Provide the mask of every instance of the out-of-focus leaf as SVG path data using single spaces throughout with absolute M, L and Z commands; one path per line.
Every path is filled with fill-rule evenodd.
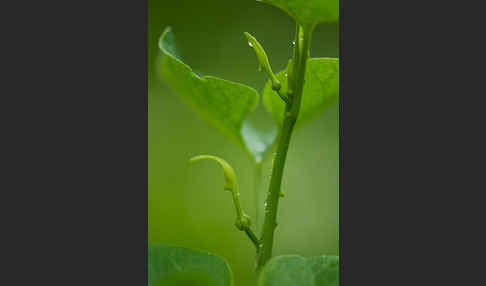
M 339 258 L 335 256 L 322 256 L 307 258 L 295 255 L 285 255 L 272 258 L 265 266 L 259 278 L 259 286 L 293 286 L 297 285 L 302 286 L 339 286 Z
M 246 145 L 249 153 L 251 153 L 257 164 L 258 163 L 262 162 L 265 152 L 267 152 L 274 141 L 277 135 L 277 131 L 276 126 L 270 130 L 262 130 L 254 126 L 251 121 L 247 120 L 243 123 L 242 130 L 242 135 Z
M 313 25 L 322 22 L 333 22 L 338 20 L 339 16 L 339 4 L 338 0 L 257 0 L 257 1 L 270 4 L 278 7 L 289 14 L 294 19 L 301 24 L 308 24 Z
M 260 146 L 260 141 L 265 140 L 260 138 L 261 132 L 254 128 L 252 129 L 244 128 L 243 123 L 250 113 L 254 111 L 257 105 L 259 98 L 257 91 L 245 85 L 210 76 L 200 76 L 193 72 L 191 68 L 183 62 L 177 51 L 174 36 L 172 29 L 168 26 L 159 39 L 159 47 L 162 53 L 162 59 L 159 68 L 164 80 L 175 92 L 181 96 L 205 119 L 213 126 L 238 144 L 253 157 L 254 161 L 258 161 L 255 156 L 259 156 L 258 146 Z M 254 142 L 249 139 L 256 138 L 260 140 Z
M 176 285 L 185 286 L 183 285 L 200 286 L 229 286 L 233 285 L 232 273 L 226 262 L 221 258 L 211 254 L 185 248 L 181 247 L 162 245 L 150 245 L 148 251 L 148 286 Z
M 314 279 L 312 270 L 306 263 L 305 258 L 294 255 L 285 255 L 283 256 L 279 256 L 272 259 L 266 264 L 260 276 L 260 286 L 293 286 L 297 285 L 302 286 L 314 286 Z
M 333 103 L 337 102 L 339 94 L 339 59 L 335 58 L 310 58 L 307 63 L 304 88 L 303 91 L 300 111 L 296 126 L 299 127 L 317 116 Z M 265 106 L 272 114 L 280 126 L 283 120 L 285 104 L 271 87 L 271 81 L 268 81 L 264 89 L 264 96 L 263 101 Z M 287 69 L 277 74 L 277 77 L 282 85 L 280 92 L 286 94 L 288 89 Z
M 339 286 L 339 256 L 317 256 L 315 257 L 311 257 L 306 260 L 307 265 L 312 269 L 314 276 L 315 286 Z

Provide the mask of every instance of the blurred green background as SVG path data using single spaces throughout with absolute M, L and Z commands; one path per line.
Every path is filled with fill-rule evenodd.
M 215 76 L 245 84 L 261 91 L 266 81 L 266 74 L 257 71 L 257 61 L 242 32 L 249 32 L 257 38 L 266 50 L 274 71 L 282 71 L 291 55 L 295 24 L 289 16 L 276 8 L 251 0 L 180 0 L 176 1 L 158 0 L 148 0 L 148 28 L 149 172 L 149 243 L 164 243 L 207 251 L 225 258 L 232 268 L 236 286 L 254 285 L 254 247 L 246 236 L 234 227 L 235 214 L 230 194 L 222 190 L 223 178 L 222 171 L 216 163 L 207 161 L 189 164 L 188 159 L 197 154 L 210 154 L 222 157 L 232 165 L 238 176 L 243 207 L 254 220 L 255 214 L 252 164 L 246 154 L 234 143 L 228 140 L 204 121 L 178 96 L 171 91 L 158 77 L 155 62 L 159 53 L 157 45 L 158 38 L 167 24 L 173 27 L 178 48 L 182 57 L 198 74 Z M 291 142 L 282 186 L 287 196 L 280 200 L 274 255 L 295 254 L 310 256 L 326 254 L 337 255 L 339 246 L 338 155 L 339 145 L 338 104 L 334 104 L 325 113 L 295 132 Z M 311 53 L 311 57 L 338 57 L 339 23 L 319 24 L 314 33 Z M 265 171 L 267 185 L 269 174 L 269 165 L 265 164 Z

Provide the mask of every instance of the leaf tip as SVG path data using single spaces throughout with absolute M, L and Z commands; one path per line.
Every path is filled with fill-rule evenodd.
M 164 28 L 164 33 L 168 32 L 172 32 L 172 26 L 168 25 L 169 26 L 166 26 L 165 30 Z
M 164 42 L 167 37 L 167 35 L 171 35 L 173 33 L 172 31 L 172 27 L 170 26 L 166 26 L 163 31 L 160 37 L 159 38 L 158 44 L 160 49 L 163 50 L 165 50 L 165 46 L 164 48 L 165 43 L 166 42 Z

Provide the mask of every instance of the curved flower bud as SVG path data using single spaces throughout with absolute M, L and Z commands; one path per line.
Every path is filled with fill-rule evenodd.
M 259 65 L 259 70 L 263 69 L 262 68 L 266 71 L 272 82 L 272 89 L 276 90 L 276 91 L 280 90 L 281 86 L 281 84 L 273 72 L 269 63 L 268 57 L 267 56 L 263 48 L 259 42 L 250 34 L 246 32 L 244 32 L 244 34 L 248 40 L 248 43 L 250 47 L 252 47 L 256 54 Z

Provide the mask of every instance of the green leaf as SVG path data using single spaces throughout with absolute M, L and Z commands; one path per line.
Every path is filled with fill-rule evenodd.
M 339 256 L 318 256 L 316 257 L 312 257 L 307 259 L 307 265 L 312 269 L 314 277 L 315 282 L 315 286 L 339 286 Z
M 292 286 L 296 285 L 303 286 L 339 286 L 339 258 L 335 256 L 322 256 L 307 258 L 295 255 L 285 255 L 272 258 L 265 266 L 259 278 L 259 286 Z
M 335 58 L 310 58 L 307 63 L 304 88 L 303 90 L 301 106 L 296 126 L 298 128 L 317 116 L 333 103 L 337 102 L 339 95 L 339 59 Z M 263 101 L 265 106 L 272 114 L 279 125 L 282 125 L 285 107 L 285 105 L 276 92 L 272 90 L 271 81 L 268 81 L 264 89 L 264 96 Z M 287 73 L 287 69 L 277 74 L 277 77 L 282 84 L 280 92 L 286 94 L 288 89 Z
M 233 285 L 233 275 L 227 263 L 221 258 L 211 254 L 181 247 L 162 245 L 149 245 L 148 254 L 148 286 L 174 285 L 185 286 L 229 286 Z
M 270 4 L 278 7 L 287 13 L 298 22 L 303 25 L 307 24 L 312 25 L 322 22 L 333 22 L 338 20 L 339 16 L 339 4 L 338 0 L 257 0 L 257 1 Z
M 306 263 L 305 258 L 294 255 L 277 256 L 270 260 L 264 268 L 262 273 L 260 275 L 260 286 L 292 286 L 296 285 L 303 286 L 314 286 L 314 279 L 312 270 Z
M 159 41 L 159 47 L 162 52 L 162 59 L 159 68 L 166 83 L 177 93 L 193 106 L 202 117 L 206 119 L 209 123 L 243 147 L 246 147 L 241 134 L 242 123 L 245 119 L 256 107 L 259 96 L 257 91 L 245 85 L 210 76 L 199 76 L 187 65 L 183 63 L 181 57 L 178 55 L 174 39 L 174 35 L 170 27 L 165 29 Z

